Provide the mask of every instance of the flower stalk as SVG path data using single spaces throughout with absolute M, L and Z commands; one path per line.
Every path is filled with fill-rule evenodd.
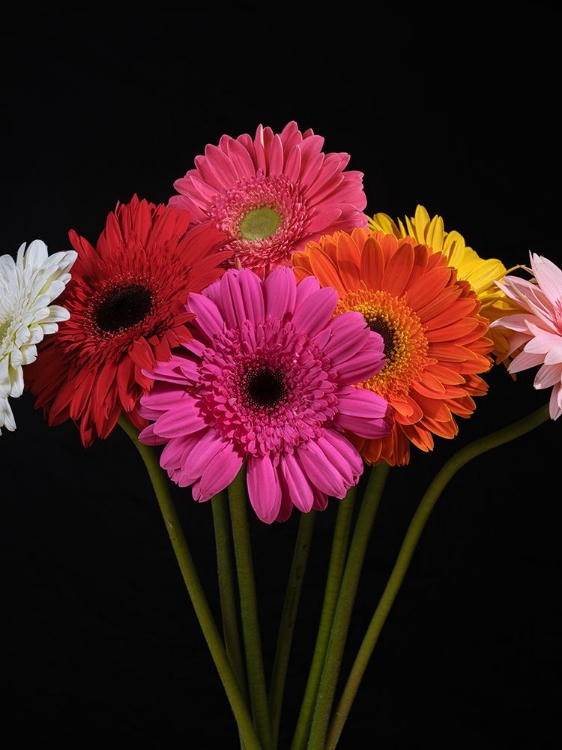
M 242 467 L 234 481 L 229 485 L 228 492 L 239 589 L 240 605 L 250 699 L 254 724 L 264 750 L 273 750 L 272 734 L 265 678 L 256 590 L 252 556 L 251 539 L 249 532 L 247 510 L 248 504 L 245 489 L 245 467 Z
M 448 483 L 463 466 L 481 454 L 511 441 L 540 426 L 549 420 L 549 408 L 547 404 L 515 423 L 474 441 L 460 450 L 448 460 L 434 478 L 422 498 L 408 528 L 395 564 L 358 652 L 330 725 L 325 744 L 319 746 L 326 750 L 333 750 L 336 746 L 360 684 L 381 632 L 402 584 L 427 521 L 435 505 Z
M 133 427 L 125 416 L 121 415 L 119 425 L 130 438 L 140 454 L 149 475 L 180 570 L 203 633 L 234 714 L 245 750 L 265 750 L 258 737 L 234 672 L 202 587 L 192 556 L 171 496 L 167 477 L 160 468 L 156 454 L 138 440 L 138 431 Z

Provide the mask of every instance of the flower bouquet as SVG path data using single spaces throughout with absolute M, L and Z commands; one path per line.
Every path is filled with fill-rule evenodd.
M 72 229 L 68 235 L 72 249 L 52 253 L 37 239 L 0 259 L 0 429 L 16 430 L 12 402 L 28 390 L 50 426 L 73 422 L 86 449 L 118 428 L 128 434 L 148 473 L 181 574 L 233 714 L 239 735 L 232 742 L 247 750 L 278 749 L 293 640 L 316 517 L 332 503 L 338 503 L 326 578 L 314 583 L 325 591 L 299 713 L 292 728 L 290 750 L 331 750 L 336 748 L 382 629 L 395 600 L 427 520 L 447 484 L 461 468 L 485 452 L 519 437 L 562 414 L 562 270 L 547 258 L 530 252 L 528 264 L 507 269 L 499 259 L 482 259 L 457 231 L 446 231 L 443 219 L 420 205 L 403 220 L 368 211 L 362 172 L 347 169 L 351 155 L 324 151 L 324 139 L 290 121 L 279 134 L 260 125 L 253 135 L 225 136 L 194 158 L 194 166 L 175 182 L 168 204 L 156 204 L 135 194 L 128 203 L 117 203 L 95 245 Z M 489 390 L 486 374 L 499 367 L 507 380 L 535 367 L 534 388 L 551 391 L 548 403 L 526 417 L 459 448 L 428 483 L 403 540 L 394 567 L 347 674 L 341 670 L 366 551 L 390 471 L 403 472 L 415 453 L 419 462 L 441 440 L 453 441 Z M 278 526 L 299 513 L 272 664 L 264 662 L 260 611 L 254 565 L 275 565 L 275 560 L 254 559 L 249 513 L 275 533 Z M 183 529 L 170 488 L 175 485 L 213 517 L 221 613 L 213 611 L 189 547 L 193 529 Z

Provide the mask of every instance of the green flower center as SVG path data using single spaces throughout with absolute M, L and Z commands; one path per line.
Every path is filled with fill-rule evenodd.
M 252 210 L 244 216 L 240 223 L 239 228 L 242 238 L 246 240 L 260 240 L 268 238 L 276 232 L 282 219 L 277 212 L 266 206 Z
M 10 323 L 9 319 L 5 322 L 1 322 L 0 320 L 0 344 L 1 344 L 8 330 Z

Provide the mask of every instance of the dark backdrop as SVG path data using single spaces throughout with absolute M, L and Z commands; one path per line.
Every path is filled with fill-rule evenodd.
M 95 242 L 116 202 L 138 196 L 164 203 L 173 192 L 172 183 L 193 165 L 193 157 L 224 134 L 253 133 L 259 122 L 278 131 L 291 119 L 325 137 L 325 151 L 349 151 L 352 168 L 364 171 L 369 211 L 412 216 L 418 203 L 444 217 L 446 230 L 457 229 L 482 257 L 499 257 L 507 267 L 528 261 L 529 249 L 562 263 L 560 232 L 559 8 L 553 4 L 521 3 L 491 17 L 486 5 L 415 9 L 375 4 L 366 9 L 265 5 L 249 2 L 184 11 L 165 4 L 55 12 L 23 2 L 3 27 L 2 97 L 6 135 L 2 142 L 3 254 L 39 237 L 54 251 L 67 248 L 70 227 Z M 84 747 L 106 741 L 133 747 L 237 747 L 235 725 L 185 590 L 148 480 L 135 449 L 121 431 L 85 450 L 73 425 L 48 428 L 27 393 L 13 404 L 18 430 L 0 436 L 0 516 L 3 733 L 10 747 Z M 561 424 L 550 422 L 533 433 L 482 457 L 455 476 L 430 518 L 398 598 L 386 624 L 340 742 L 340 748 L 551 748 L 560 740 L 559 469 Z M 350 638 L 357 645 L 393 564 L 404 531 L 431 476 L 455 449 L 486 431 L 509 423 L 546 402 L 549 394 L 533 391 L 531 373 L 514 383 L 499 369 L 489 374 L 490 392 L 453 442 L 438 441 L 433 454 L 414 452 L 410 466 L 392 473 L 370 545 Z M 287 749 L 319 609 L 336 502 L 318 519 L 291 666 L 281 746 Z M 271 527 L 252 522 L 266 660 L 270 663 L 297 517 Z M 188 492 L 175 494 L 198 567 L 215 611 L 217 602 L 210 504 L 197 507 Z

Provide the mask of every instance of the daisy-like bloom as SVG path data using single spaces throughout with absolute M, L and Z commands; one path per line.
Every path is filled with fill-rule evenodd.
M 322 237 L 319 243 L 310 243 L 304 251 L 293 255 L 294 271 L 298 281 L 314 274 L 322 286 L 333 286 L 340 296 L 336 312 L 351 310 L 360 311 L 371 329 L 380 333 L 385 341 L 386 364 L 381 371 L 362 382 L 362 386 L 383 396 L 391 405 L 394 425 L 390 434 L 382 439 L 354 441 L 368 465 L 386 462 L 392 465 L 406 465 L 410 459 L 410 443 L 424 451 L 433 450 L 433 435 L 451 439 L 459 432 L 455 417 L 469 417 L 475 409 L 474 397 L 485 394 L 488 387 L 479 374 L 490 369 L 492 340 L 486 337 L 488 322 L 480 313 L 480 300 L 468 282 L 458 279 L 456 270 L 447 264 L 447 257 L 410 237 L 399 239 L 383 232 L 357 229 L 350 233 L 340 232 Z
M 530 267 L 522 267 L 533 278 L 524 279 L 514 275 L 507 275 L 498 285 L 510 299 L 516 303 L 519 312 L 499 319 L 492 323 L 493 328 L 506 329 L 512 333 L 508 355 L 515 355 L 508 367 L 510 374 L 536 367 L 540 367 L 534 379 L 534 388 L 539 389 L 552 388 L 549 404 L 549 412 L 551 419 L 556 420 L 562 415 L 562 270 L 547 258 L 530 252 Z
M 195 167 L 173 183 L 179 194 L 170 198 L 169 204 L 189 210 L 193 222 L 211 221 L 228 235 L 228 246 L 233 252 L 233 265 L 250 268 L 263 276 L 276 266 L 290 265 L 292 253 L 298 249 L 303 249 L 307 241 L 317 239 L 323 234 L 367 225 L 367 216 L 363 213 L 367 202 L 363 186 L 363 172 L 345 170 L 351 157 L 346 152 L 323 153 L 324 138 L 309 129 L 301 133 L 296 122 L 290 121 L 278 135 L 269 127 L 258 126 L 254 137 L 246 133 L 235 138 L 223 134 L 217 145 L 207 145 L 204 154 L 194 158 Z
M 382 336 L 370 331 L 361 315 L 353 311 L 334 317 L 338 294 L 331 288 L 321 289 L 315 277 L 297 284 L 291 268 L 278 268 L 263 280 L 250 269 L 232 269 L 200 294 L 190 294 L 186 309 L 195 314 L 193 340 L 184 344 L 186 352 L 174 353 L 169 361 L 157 364 L 152 374 L 156 385 L 141 399 L 140 414 L 153 422 L 139 434 L 140 441 L 150 445 L 166 444 L 161 456 L 161 465 L 179 486 L 192 486 L 193 499 L 202 502 L 229 486 L 245 462 L 248 497 L 258 517 L 266 523 L 287 520 L 294 504 L 302 512 L 325 509 L 329 496 L 343 498 L 349 487 L 356 484 L 365 467 L 358 452 L 344 435 L 345 429 L 369 439 L 381 438 L 389 432 L 388 403 L 378 395 L 352 385 L 377 373 L 384 364 Z
M 24 390 L 23 367 L 32 363 L 37 358 L 37 346 L 47 335 L 57 332 L 59 323 L 68 319 L 70 313 L 63 307 L 52 303 L 63 291 L 71 277 L 69 272 L 77 257 L 76 251 L 62 251 L 49 255 L 46 244 L 40 240 L 34 240 L 26 249 L 26 242 L 20 246 L 15 259 L 7 254 L 0 257 L 0 435 L 2 426 L 11 431 L 17 428 L 8 398 L 20 397 Z
M 499 259 L 483 259 L 470 247 L 466 245 L 464 237 L 457 231 L 445 231 L 443 218 L 437 214 L 431 218 L 425 207 L 417 205 L 414 217 L 405 217 L 405 224 L 400 219 L 396 222 L 385 213 L 378 213 L 368 219 L 369 228 L 391 234 L 400 239 L 411 235 L 418 243 L 426 245 L 436 252 L 441 252 L 446 256 L 448 264 L 456 268 L 459 279 L 467 280 L 478 296 L 482 305 L 481 314 L 491 321 L 516 311 L 516 308 L 501 288 L 495 283 L 509 272 Z M 509 345 L 505 330 L 495 328 L 489 332 L 494 344 L 492 352 L 498 362 L 504 361 Z
M 231 253 L 218 249 L 225 236 L 212 227 L 198 227 L 189 231 L 189 213 L 134 197 L 129 204 L 119 204 L 109 216 L 95 248 L 72 229 L 68 236 L 78 254 L 71 281 L 61 297 L 61 302 L 69 311 L 70 319 L 62 324 L 56 337 L 49 338 L 41 345 L 37 362 L 30 366 L 26 385 L 36 396 L 36 408 L 42 408 L 50 426 L 71 419 L 79 427 L 82 444 L 88 448 L 97 437 L 104 438 L 110 434 L 123 411 L 138 430 L 147 425 L 135 412 L 140 397 L 153 383 L 141 370 L 169 357 L 172 349 L 191 337 L 187 323 L 193 316 L 184 309 L 189 292 L 198 291 L 225 272 L 223 264 Z

